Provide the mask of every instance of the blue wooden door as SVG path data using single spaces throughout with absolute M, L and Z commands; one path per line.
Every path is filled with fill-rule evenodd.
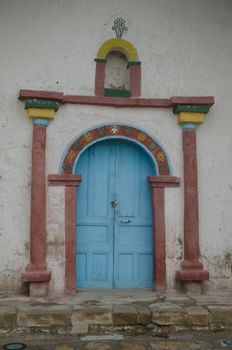
M 107 140 L 95 144 L 87 149 L 81 156 L 77 164 L 76 173 L 83 175 L 83 180 L 77 192 L 77 241 L 76 256 L 77 288 L 151 288 L 153 283 L 153 247 L 150 190 L 147 181 L 147 175 L 155 175 L 154 166 L 146 153 L 134 143 L 123 140 Z

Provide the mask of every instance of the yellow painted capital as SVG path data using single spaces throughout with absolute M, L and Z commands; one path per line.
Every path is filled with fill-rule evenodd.
M 204 122 L 204 118 L 205 114 L 203 113 L 185 112 L 181 112 L 177 114 L 178 125 L 179 124 L 187 123 L 196 124 L 200 124 Z
M 28 108 L 27 111 L 28 117 L 33 119 L 38 118 L 43 118 L 51 120 L 53 120 L 55 115 L 55 109 L 47 108 Z

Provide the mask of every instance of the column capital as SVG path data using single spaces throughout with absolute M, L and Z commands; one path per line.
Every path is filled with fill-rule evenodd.
M 80 184 L 82 180 L 82 176 L 78 174 L 79 175 L 71 174 L 50 174 L 52 175 L 48 175 L 48 184 L 51 186 L 74 186 L 78 187 Z
M 27 116 L 33 120 L 33 125 L 42 125 L 47 126 L 50 120 L 53 120 L 55 116 L 55 112 L 58 110 L 59 106 L 59 102 L 53 100 L 41 99 L 26 99 L 25 102 L 25 108 L 27 111 Z
M 180 183 L 180 178 L 178 177 L 171 176 L 167 176 L 161 175 L 163 176 L 149 176 L 147 177 L 147 181 L 148 181 L 151 187 L 172 187 L 179 187 Z
M 177 123 L 181 125 L 183 129 L 195 129 L 197 124 L 198 125 L 204 123 L 205 114 L 209 113 L 210 105 L 208 104 L 182 104 L 177 103 L 174 107 L 173 109 L 173 113 L 177 115 Z

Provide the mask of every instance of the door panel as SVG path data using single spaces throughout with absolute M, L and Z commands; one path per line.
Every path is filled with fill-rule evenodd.
M 112 196 L 112 186 L 111 182 L 112 162 L 111 151 L 112 145 L 109 143 L 100 143 L 86 150 L 78 162 L 77 170 L 83 177 L 82 183 L 77 192 L 77 240 L 76 255 L 77 287 L 82 288 L 112 288 L 113 270 L 113 224 L 112 209 L 110 203 Z
M 153 167 L 147 155 L 137 146 L 132 143 L 118 142 L 116 145 L 116 192 L 119 205 L 118 212 L 116 212 L 115 225 L 115 249 L 114 253 L 115 257 L 114 272 L 114 286 L 117 288 L 152 288 L 152 256 L 153 252 L 152 241 L 152 227 L 151 208 L 149 186 L 147 182 L 147 175 L 154 173 Z
M 136 144 L 123 140 L 106 140 L 89 147 L 81 156 L 77 166 L 76 173 L 80 173 L 83 177 L 83 181 L 77 192 L 77 257 L 76 261 L 77 267 L 77 288 L 152 288 L 152 268 L 153 260 L 152 225 L 150 195 L 150 191 L 147 181 L 147 175 L 155 175 L 154 167 L 147 154 Z M 110 204 L 115 201 L 115 208 Z

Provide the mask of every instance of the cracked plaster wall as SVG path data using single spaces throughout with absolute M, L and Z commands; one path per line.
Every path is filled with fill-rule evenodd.
M 231 25 L 232 5 L 231 0 L 171 0 L 118 1 L 108 0 L 70 0 L 66 1 L 56 0 L 39 1 L 33 0 L 2 0 L 0 15 L 1 73 L 0 98 L 0 120 L 1 126 L 0 148 L 1 152 L 0 173 L 1 196 L 0 201 L 0 247 L 1 251 L 0 278 L 0 292 L 17 292 L 25 290 L 19 278 L 28 260 L 29 221 L 30 211 L 30 179 L 32 126 L 26 115 L 23 104 L 16 99 L 20 88 L 43 90 L 63 91 L 67 94 L 94 95 L 95 61 L 96 53 L 103 42 L 115 35 L 111 30 L 115 17 L 125 17 L 129 29 L 125 36 L 137 48 L 142 65 L 142 97 L 161 97 L 197 95 L 214 95 L 216 100 L 205 121 L 197 130 L 198 148 L 200 235 L 201 251 L 204 263 L 211 273 L 211 281 L 205 285 L 206 289 L 229 288 L 231 281 L 232 221 L 231 217 L 232 207 L 232 157 L 231 134 L 232 128 L 231 107 L 232 67 Z M 153 109 L 116 109 L 107 107 L 64 105 L 59 110 L 47 130 L 47 173 L 57 173 L 61 155 L 70 140 L 89 127 L 106 122 L 127 122 L 143 128 L 157 137 L 168 151 L 173 168 L 173 175 L 183 178 L 182 165 L 181 131 L 171 110 Z M 49 188 L 47 193 L 48 211 L 47 218 L 48 264 L 53 272 L 53 279 L 50 284 L 50 292 L 59 294 L 63 291 L 64 261 L 64 193 L 62 188 Z M 182 256 L 183 182 L 180 189 L 166 189 L 166 221 L 168 285 L 171 290 L 174 286 L 174 272 Z

